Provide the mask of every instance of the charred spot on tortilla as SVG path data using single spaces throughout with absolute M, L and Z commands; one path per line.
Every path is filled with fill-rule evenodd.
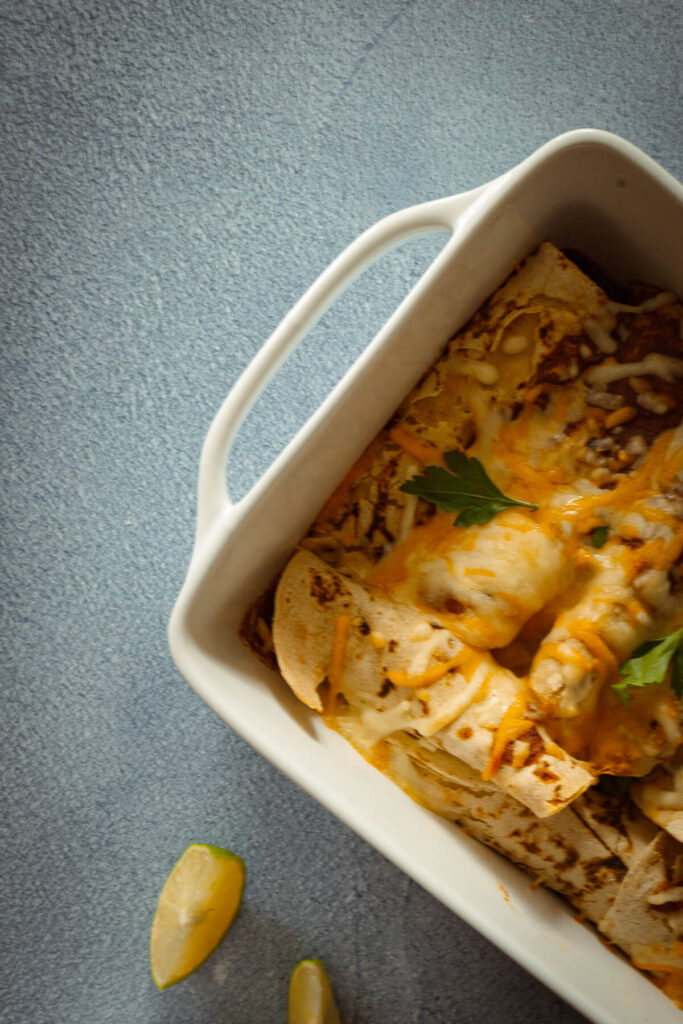
M 559 781 L 559 776 L 549 770 L 541 768 L 536 768 L 534 771 L 534 775 L 544 783 L 553 783 Z
M 614 872 L 624 875 L 624 863 L 616 856 L 612 856 L 604 860 L 588 861 L 582 865 L 584 873 L 586 877 L 586 885 L 598 890 L 603 882 L 606 873 Z
M 681 665 L 645 678 L 631 657 L 645 644 L 675 634 L 683 625 L 683 307 L 673 294 L 653 286 L 615 284 L 584 256 L 575 260 L 546 241 L 518 265 L 446 346 L 326 502 L 268 596 L 246 614 L 241 636 L 266 664 L 275 664 L 294 694 L 414 799 L 497 851 L 559 894 L 683 1006 L 683 996 L 666 983 L 672 969 L 683 971 L 683 775 Z M 628 661 L 628 703 L 613 688 Z M 439 480 L 438 489 L 404 488 L 408 480 Z M 475 473 L 445 475 L 449 457 L 456 470 L 466 465 Z M 457 525 L 455 513 L 467 505 L 469 515 Z
M 560 850 L 564 853 L 564 858 L 557 866 L 559 871 L 569 871 L 579 862 L 580 858 L 579 852 L 575 847 L 558 841 L 556 844 Z
M 311 583 L 311 594 L 322 607 L 336 600 L 340 595 L 344 594 L 344 588 L 340 580 L 336 577 L 331 578 L 327 577 L 323 578 L 319 573 L 314 573 Z

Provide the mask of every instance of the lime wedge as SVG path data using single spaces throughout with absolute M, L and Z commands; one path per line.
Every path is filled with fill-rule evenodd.
M 293 970 L 290 981 L 288 1006 L 289 1010 L 288 1024 L 340 1024 L 339 1012 L 333 991 L 326 971 L 321 961 L 314 959 L 307 959 L 299 962 Z
M 150 957 L 152 978 L 159 989 L 167 988 L 188 976 L 202 964 L 219 944 L 239 909 L 245 878 L 245 864 L 238 855 L 219 847 L 193 843 L 185 851 L 170 873 L 161 891 L 151 930 Z

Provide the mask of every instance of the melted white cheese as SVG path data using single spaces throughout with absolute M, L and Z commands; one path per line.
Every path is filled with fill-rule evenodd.
M 467 358 L 466 356 L 461 355 L 454 358 L 451 365 L 454 371 L 468 377 L 472 378 L 485 385 L 492 385 L 498 382 L 499 376 L 498 370 L 490 363 Z
M 510 335 L 503 340 L 501 347 L 503 352 L 510 355 L 518 354 L 526 350 L 528 347 L 530 339 L 524 335 L 518 334 L 520 335 Z
M 608 302 L 605 307 L 608 311 L 613 313 L 622 312 L 633 313 L 635 314 L 654 311 L 663 308 L 676 302 L 677 298 L 676 294 L 670 291 L 660 293 L 647 300 L 635 306 L 616 302 Z
M 491 668 L 487 661 L 482 661 L 473 674 L 469 683 L 459 674 L 448 677 L 426 690 L 418 693 L 418 700 L 428 698 L 428 710 L 426 715 L 416 720 L 414 726 L 423 737 L 431 737 L 461 716 L 473 702 L 490 674 Z
M 650 391 L 645 391 L 637 396 L 636 401 L 639 405 L 648 411 L 660 415 L 665 415 L 668 411 L 670 407 L 669 403 L 663 396 L 659 396 Z
M 652 893 L 647 898 L 647 902 L 653 906 L 661 906 L 668 903 L 677 902 L 683 899 L 683 886 L 673 886 L 664 890 Z
M 412 727 L 413 717 L 411 710 L 411 701 L 405 700 L 392 708 L 385 710 L 376 710 L 372 708 L 367 708 L 362 711 L 360 716 L 362 724 L 367 734 L 370 743 L 374 743 L 394 732 Z
M 596 366 L 591 368 L 585 373 L 584 378 L 587 383 L 593 386 L 603 387 L 611 383 L 631 376 L 635 377 L 648 375 L 659 377 L 667 382 L 672 383 L 678 378 L 683 377 L 683 360 L 657 353 L 650 353 L 642 360 L 638 362 Z
M 482 621 L 482 636 L 478 635 L 476 621 L 471 626 L 471 643 L 497 648 L 511 642 L 524 622 L 556 593 L 566 568 L 561 543 L 551 540 L 543 530 L 516 511 L 508 510 L 483 526 L 468 527 L 468 536 L 473 543 L 447 551 L 435 557 L 422 556 L 417 571 L 418 589 L 422 600 L 437 611 L 448 611 L 454 602 L 463 607 L 463 617 L 473 617 Z
M 583 323 L 583 328 L 590 339 L 600 351 L 606 354 L 611 354 L 615 352 L 617 348 L 617 343 L 615 340 L 599 321 L 593 318 L 586 318 Z

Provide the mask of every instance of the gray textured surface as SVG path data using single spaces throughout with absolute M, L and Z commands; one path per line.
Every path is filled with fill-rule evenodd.
M 681 177 L 680 6 L 673 2 L 547 0 L 543 4 L 486 0 L 232 2 L 7 2 L 3 3 L 2 246 L 3 590 L 2 626 L 0 1019 L 8 1024 L 265 1023 L 283 1020 L 288 972 L 301 955 L 320 955 L 332 970 L 347 1024 L 426 1024 L 543 1021 L 576 1024 L 580 1017 L 431 898 L 281 776 L 218 721 L 181 680 L 167 652 L 164 628 L 191 552 L 197 458 L 206 427 L 232 381 L 307 284 L 359 230 L 391 210 L 478 184 L 513 165 L 547 139 L 570 127 L 601 126 L 625 135 Z M 414 244 L 385 259 L 328 314 L 244 428 L 228 474 L 234 490 L 242 494 L 374 332 L 437 247 L 434 240 Z M 245 906 L 228 941 L 200 972 L 173 991 L 157 994 L 147 974 L 147 938 L 159 886 L 184 846 L 194 839 L 228 845 L 244 855 L 250 870 Z

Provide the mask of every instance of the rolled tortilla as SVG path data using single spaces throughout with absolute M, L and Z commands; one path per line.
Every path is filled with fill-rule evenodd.
M 671 951 L 683 936 L 683 847 L 664 832 L 659 832 L 629 868 L 614 902 L 599 923 L 600 930 L 611 940 L 631 956 L 642 955 L 642 947 L 658 946 Z M 679 950 L 680 967 L 683 967 L 683 950 Z M 642 964 L 645 969 L 652 969 L 651 965 Z
M 662 766 L 655 772 L 653 777 L 631 785 L 630 794 L 632 799 L 646 817 L 666 831 L 675 839 L 683 843 L 683 767 L 679 764 L 669 770 Z
M 596 923 L 606 914 L 617 895 L 626 870 L 623 864 L 570 807 L 551 817 L 540 821 L 525 807 L 492 784 L 483 782 L 474 770 L 459 760 L 432 749 L 412 737 L 397 735 L 387 741 L 390 750 L 389 773 L 411 796 L 447 818 L 460 824 L 466 832 L 499 852 L 523 868 L 539 882 L 564 896 L 588 919 Z
M 350 625 L 345 655 L 344 690 L 369 707 L 384 711 L 396 706 L 395 688 L 386 674 L 401 671 L 416 675 L 437 662 L 448 663 L 467 650 L 465 646 L 437 623 L 432 623 L 416 610 L 382 598 L 333 569 L 314 554 L 305 550 L 297 553 L 289 562 L 278 583 L 273 621 L 273 637 L 279 668 L 286 682 L 301 701 L 320 713 L 324 707 L 317 690 L 331 672 L 335 623 L 342 615 L 348 618 Z
M 619 797 L 607 795 L 592 787 L 572 804 L 572 809 L 612 852 L 628 867 L 632 866 L 646 848 L 658 834 L 658 828 L 642 814 L 626 795 Z
M 466 646 L 436 621 L 414 609 L 397 604 L 333 569 L 309 551 L 301 551 L 291 559 L 281 578 L 276 592 L 273 635 L 280 671 L 298 698 L 318 712 L 324 708 L 317 688 L 332 675 L 337 624 L 342 620 L 347 628 L 338 688 L 357 720 L 356 740 L 368 749 L 379 740 L 396 732 L 415 732 L 430 739 L 433 745 L 483 773 L 489 765 L 496 733 L 507 710 L 523 697 L 523 684 L 515 675 L 497 665 L 489 654 Z M 521 742 L 528 744 L 525 754 L 514 764 L 511 747 L 517 737 L 504 747 L 506 754 L 493 776 L 494 784 L 523 803 L 539 818 L 556 814 L 595 781 L 592 772 L 554 744 L 546 744 L 530 721 Z
M 683 910 L 683 846 L 647 822 L 624 800 L 616 800 L 593 791 L 550 819 L 538 820 L 525 807 L 479 777 L 471 768 L 455 758 L 448 758 L 416 738 L 397 734 L 385 742 L 389 751 L 387 772 L 409 795 L 446 818 L 459 824 L 467 833 L 507 857 L 547 887 L 561 894 L 641 968 L 667 976 L 683 967 Z

